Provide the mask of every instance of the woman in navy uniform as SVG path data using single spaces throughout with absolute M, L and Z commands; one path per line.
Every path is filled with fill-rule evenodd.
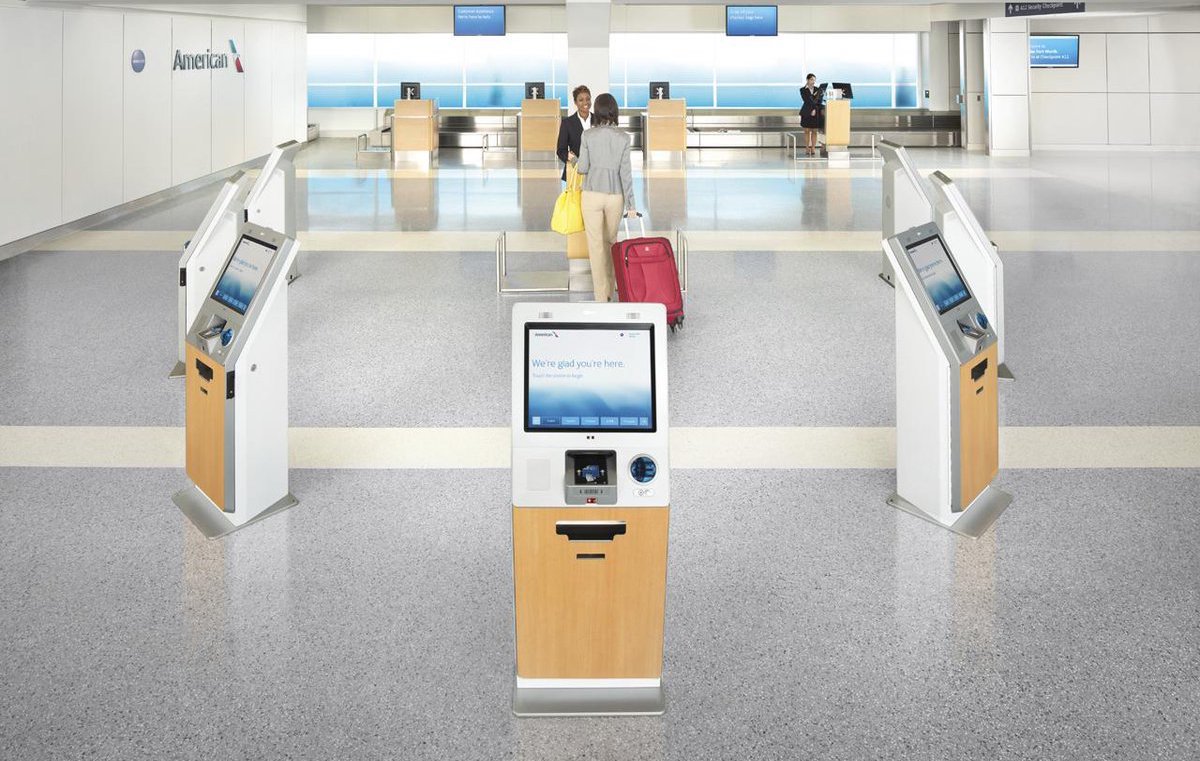
M 566 181 L 566 165 L 574 162 L 579 154 L 583 132 L 592 127 L 591 102 L 591 96 L 589 88 L 583 84 L 573 90 L 572 97 L 577 109 L 576 113 L 569 116 L 561 122 L 557 146 L 557 155 L 564 165 L 562 180 Z
M 806 78 L 806 84 L 801 90 L 803 105 L 800 113 L 801 119 L 801 125 L 804 129 L 806 144 L 806 155 L 813 156 L 817 154 L 816 148 L 818 132 L 823 125 L 823 108 L 824 92 L 822 88 L 817 87 L 815 75 L 810 73 Z

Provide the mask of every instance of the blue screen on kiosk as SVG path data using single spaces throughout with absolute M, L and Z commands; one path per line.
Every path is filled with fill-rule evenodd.
M 501 5 L 455 5 L 454 10 L 454 36 L 502 36 L 506 35 L 505 6 Z
M 778 36 L 777 11 L 777 6 L 726 5 L 726 36 Z
M 213 291 L 211 298 L 240 314 L 244 315 L 266 273 L 272 258 L 276 252 L 276 248 L 247 236 L 242 236 L 219 279 Z
M 1079 68 L 1079 35 L 1029 35 L 1030 66 L 1034 68 Z
M 907 247 L 907 254 L 937 312 L 941 315 L 969 299 L 971 294 L 948 253 L 941 238 L 935 235 Z
M 528 323 L 525 337 L 525 430 L 531 432 L 560 431 L 605 431 L 652 432 L 656 431 L 654 368 L 654 329 L 652 324 L 576 323 Z

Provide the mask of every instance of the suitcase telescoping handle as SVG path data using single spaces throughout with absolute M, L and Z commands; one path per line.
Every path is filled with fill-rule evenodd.
M 646 237 L 644 219 L 644 215 L 638 211 L 637 218 L 639 222 L 641 234 L 640 237 Z M 622 220 L 624 228 L 625 238 L 627 240 L 631 237 L 630 234 L 628 222 L 629 217 L 623 215 Z

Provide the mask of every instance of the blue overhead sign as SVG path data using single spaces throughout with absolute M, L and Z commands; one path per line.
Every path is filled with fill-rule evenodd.
M 504 36 L 506 32 L 505 25 L 505 5 L 455 5 L 454 10 L 454 36 Z
M 1085 12 L 1085 2 L 1011 2 L 1005 4 L 1005 17 L 1021 17 Z
M 727 5 L 726 10 L 726 36 L 778 36 L 777 6 L 755 6 Z
M 1079 35 L 1029 35 L 1030 64 L 1031 68 L 1079 68 Z

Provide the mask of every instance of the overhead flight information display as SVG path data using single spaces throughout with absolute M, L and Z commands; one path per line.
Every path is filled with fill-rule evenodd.
M 1079 35 L 1029 35 L 1030 64 L 1031 68 L 1079 68 Z
M 968 289 L 939 236 L 933 236 L 907 247 L 906 251 L 926 291 L 939 315 L 943 314 L 969 299 L 971 294 Z
M 742 5 L 726 5 L 726 36 L 778 36 L 777 6 L 771 5 L 766 6 Z
M 506 32 L 505 5 L 455 5 L 454 10 L 454 36 L 504 36 Z
M 272 258 L 276 252 L 275 248 L 244 235 L 240 240 L 225 269 L 222 273 L 212 294 L 212 299 L 243 315 L 248 307 L 264 277 Z
M 526 325 L 525 348 L 525 431 L 603 431 L 652 432 L 656 431 L 654 372 L 654 334 L 652 324 L 533 323 Z

